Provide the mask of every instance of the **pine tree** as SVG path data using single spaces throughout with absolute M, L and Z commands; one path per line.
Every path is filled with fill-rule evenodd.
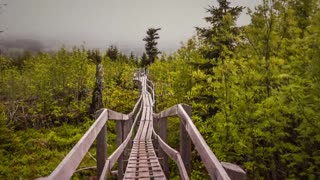
M 143 53 L 142 57 L 141 58 L 141 62 L 140 63 L 141 67 L 143 67 L 147 66 L 148 60 L 146 53 Z
M 235 22 L 238 17 L 242 11 L 243 7 L 235 6 L 237 7 L 230 7 L 230 3 L 226 0 L 218 0 L 219 7 L 211 6 L 210 5 L 206 12 L 210 13 L 210 16 L 204 18 L 206 22 L 207 22 L 212 26 L 208 28 L 202 28 L 196 27 L 199 37 L 202 41 L 204 45 L 201 49 L 205 58 L 209 59 L 213 59 L 217 60 L 218 58 L 222 58 L 222 56 L 229 56 L 231 55 L 230 51 L 234 51 L 235 47 L 237 46 L 238 38 L 240 32 L 238 26 L 237 28 Z
M 119 52 L 117 46 L 112 45 L 107 49 L 106 56 L 109 57 L 112 61 L 116 61 L 119 54 Z
M 156 32 L 162 29 L 160 28 L 149 28 L 146 33 L 147 33 L 147 36 L 142 40 L 145 41 L 146 41 L 145 47 L 146 53 L 148 56 L 148 60 L 145 65 L 147 66 L 154 62 L 157 57 L 158 53 L 159 55 L 160 53 L 156 46 L 158 43 L 157 44 L 156 40 L 159 39 L 159 34 Z

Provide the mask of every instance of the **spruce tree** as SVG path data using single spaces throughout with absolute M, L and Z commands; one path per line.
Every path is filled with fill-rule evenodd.
M 210 5 L 206 12 L 210 13 L 210 16 L 204 18 L 206 22 L 210 23 L 210 27 L 206 28 L 202 28 L 196 27 L 197 32 L 200 40 L 203 42 L 204 46 L 200 47 L 205 58 L 210 59 L 215 59 L 222 58 L 223 54 L 230 55 L 230 51 L 234 51 L 238 41 L 239 31 L 240 33 L 239 27 L 236 27 L 235 21 L 239 16 L 242 11 L 243 7 L 238 6 L 234 7 L 230 7 L 230 3 L 226 0 L 218 0 L 219 7 L 211 6 Z
M 118 48 L 116 46 L 112 45 L 107 49 L 106 56 L 108 56 L 112 61 L 116 61 L 119 54 Z
M 147 65 L 148 59 L 146 53 L 143 53 L 142 57 L 141 58 L 141 62 L 140 63 L 141 67 L 145 67 Z
M 146 33 L 147 33 L 147 36 L 142 40 L 145 41 L 146 41 L 145 47 L 146 53 L 148 56 L 148 60 L 145 65 L 147 66 L 154 62 L 157 57 L 158 53 L 159 55 L 160 53 L 156 46 L 158 43 L 157 44 L 156 40 L 159 39 L 159 34 L 156 32 L 162 29 L 160 28 L 149 28 Z

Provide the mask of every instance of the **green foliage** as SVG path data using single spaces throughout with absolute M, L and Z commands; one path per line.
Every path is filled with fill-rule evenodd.
M 226 36 L 221 36 L 217 30 L 210 34 L 210 29 L 198 29 L 199 36 L 191 39 L 177 51 L 173 58 L 155 62 L 149 69 L 152 77 L 156 84 L 158 107 L 159 111 L 181 102 L 192 104 L 192 119 L 209 145 L 220 161 L 226 161 L 240 165 L 246 170 L 248 179 L 316 179 L 320 177 L 319 152 L 320 143 L 319 106 L 319 54 L 320 30 L 318 7 L 314 1 L 270 1 L 266 0 L 253 11 L 249 11 L 252 21 L 248 26 L 242 27 L 236 46 L 229 48 L 221 48 L 224 44 L 218 41 L 228 37 L 228 33 L 233 33 L 224 28 Z M 192 179 L 202 179 L 206 169 L 201 168 L 201 162 L 193 151 L 193 168 Z M 208 57 L 208 53 L 215 53 L 219 48 L 221 55 L 216 57 L 216 62 L 212 63 L 212 57 Z M 169 131 L 169 142 L 176 142 L 176 135 Z M 218 12 L 218 8 L 211 8 L 212 12 Z M 212 23 L 215 17 L 219 17 L 223 20 L 222 16 L 212 16 Z M 185 82 L 192 82 L 191 88 Z M 192 71 L 182 71 L 187 67 Z M 218 45 L 210 47 L 210 43 Z M 204 36 L 206 32 L 211 35 Z M 177 143 L 172 145 L 177 148 Z
M 108 57 L 113 61 L 116 61 L 119 54 L 118 50 L 116 46 L 111 45 L 107 50 L 106 55 Z
M 87 51 L 83 48 L 75 48 L 70 51 L 63 48 L 55 53 L 40 53 L 23 58 L 23 65 L 18 67 L 10 58 L 0 56 L 0 141 L 0 179 L 33 179 L 49 175 L 93 123 L 89 115 L 89 107 L 95 80 L 95 61 L 101 61 L 105 70 L 104 79 L 103 101 L 104 107 L 125 113 L 130 112 L 138 96 L 138 90 L 134 88 L 132 77 L 136 68 L 134 61 L 127 61 L 124 56 L 119 56 L 115 62 L 108 57 L 101 58 L 97 51 Z M 113 152 L 116 148 L 115 125 L 111 121 L 108 125 L 108 153 Z M 76 172 L 72 179 L 82 179 L 95 174 L 95 169 Z M 95 161 L 87 155 L 78 168 L 96 166 Z M 90 152 L 95 157 L 95 144 Z
M 192 119 L 206 141 L 220 161 L 226 161 L 240 165 L 247 173 L 247 179 L 320 179 L 320 163 L 320 60 L 320 23 L 319 2 L 312 0 L 265 0 L 253 11 L 248 12 L 252 21 L 248 26 L 236 27 L 235 22 L 243 7 L 230 7 L 227 0 L 218 0 L 219 7 L 210 6 L 208 10 L 211 16 L 204 19 L 211 24 L 211 28 L 197 28 L 198 35 L 190 39 L 174 54 L 157 59 L 156 41 L 158 28 L 148 31 L 146 50 L 149 58 L 144 54 L 141 61 L 142 66 L 149 65 L 150 77 L 154 80 L 157 102 L 157 113 L 178 103 L 192 104 Z M 94 53 L 75 48 L 70 52 L 64 49 L 54 54 L 40 53 L 36 55 L 26 55 L 18 61 L 0 56 L 0 175 L 1 179 L 34 178 L 48 175 L 92 123 L 88 118 L 88 107 L 94 84 L 95 66 L 93 62 Z M 109 53 L 101 59 L 105 71 L 104 78 L 103 103 L 105 107 L 124 113 L 130 112 L 138 95 L 132 80 L 136 63 L 132 54 L 130 58 L 111 48 Z M 193 169 L 191 179 L 208 179 L 207 174 L 199 156 L 194 149 L 192 153 Z M 169 131 L 168 142 L 173 148 L 178 149 L 179 122 L 177 118 L 169 118 Z M 108 127 L 108 154 L 116 148 L 115 123 L 109 122 Z M 171 160 L 171 179 L 178 178 L 178 170 Z M 91 166 L 95 163 L 87 156 L 80 166 Z M 89 171 L 76 174 L 73 178 L 83 178 L 93 173 Z M 29 127 L 52 127 L 49 129 L 34 129 Z
M 209 59 L 213 59 L 217 61 L 219 57 L 220 58 L 224 56 L 231 56 L 230 51 L 234 50 L 238 41 L 239 32 L 239 28 L 235 26 L 235 22 L 241 12 L 243 8 L 238 6 L 234 7 L 230 7 L 230 2 L 226 0 L 218 0 L 219 7 L 209 6 L 206 12 L 210 13 L 210 17 L 205 17 L 206 22 L 210 23 L 211 27 L 207 28 L 201 28 L 197 27 L 196 29 L 200 39 L 202 40 L 204 44 L 201 48 L 201 50 L 205 58 Z
M 157 57 L 158 53 L 159 55 L 160 53 L 156 46 L 157 44 L 156 40 L 159 39 L 159 34 L 156 32 L 162 29 L 160 28 L 149 28 L 146 33 L 147 33 L 147 36 L 142 40 L 146 42 L 145 47 L 146 53 L 148 56 L 148 61 L 141 65 L 144 67 L 149 65 L 153 63 Z M 144 62 L 143 60 L 142 62 Z

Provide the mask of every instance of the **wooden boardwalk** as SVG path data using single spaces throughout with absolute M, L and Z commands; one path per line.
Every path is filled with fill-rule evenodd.
M 156 179 L 154 180 L 166 179 L 155 152 L 152 142 L 151 138 L 153 131 L 153 99 L 151 94 L 147 90 L 147 76 L 143 76 L 138 79 L 141 83 L 142 89 L 141 87 L 142 99 L 142 114 L 139 125 L 138 130 L 134 139 L 133 144 L 124 177 L 124 179 Z
M 140 86 L 140 97 L 136 103 L 131 113 L 124 114 L 107 109 L 101 109 L 96 114 L 97 119 L 52 173 L 48 177 L 40 178 L 39 179 L 61 180 L 70 179 L 75 172 L 95 140 L 96 140 L 97 178 L 103 180 L 109 175 L 116 163 L 117 165 L 117 179 L 151 179 L 160 180 L 169 178 L 169 169 L 168 158 L 170 158 L 177 164 L 181 180 L 188 180 L 192 170 L 191 162 L 192 158 L 191 149 L 192 142 L 205 167 L 209 176 L 213 179 L 223 180 L 236 179 L 243 180 L 246 178 L 246 174 L 239 166 L 229 163 L 220 162 L 211 150 L 191 120 L 191 107 L 184 104 L 178 104 L 158 113 L 154 113 L 155 99 L 154 85 L 147 77 L 144 71 L 139 71 L 134 75 L 134 80 L 139 82 Z M 180 119 L 180 134 L 179 151 L 170 147 L 167 143 L 168 132 L 167 127 L 168 116 L 178 116 Z M 106 142 L 107 132 L 106 127 L 109 120 L 116 120 L 116 131 L 118 147 L 111 155 L 107 157 L 107 146 Z M 158 148 L 156 152 L 154 147 Z

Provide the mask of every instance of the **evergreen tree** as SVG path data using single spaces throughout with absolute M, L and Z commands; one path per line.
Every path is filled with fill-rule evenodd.
M 160 28 L 149 28 L 146 33 L 147 33 L 147 36 L 142 40 L 146 42 L 145 47 L 146 53 L 148 56 L 148 61 L 144 64 L 142 64 L 147 66 L 154 62 L 157 57 L 158 53 L 159 55 L 160 53 L 156 46 L 158 43 L 157 44 L 156 40 L 159 39 L 159 34 L 156 32 L 162 29 Z
M 210 13 L 210 16 L 204 18 L 206 22 L 210 23 L 211 27 L 207 28 L 202 28 L 196 27 L 200 39 L 204 44 L 201 49 L 203 54 L 205 58 L 209 59 L 213 59 L 217 60 L 218 58 L 222 58 L 222 56 L 229 56 L 231 55 L 230 51 L 234 51 L 235 47 L 237 46 L 239 33 L 239 29 L 236 25 L 235 22 L 238 17 L 242 11 L 243 7 L 235 6 L 237 7 L 230 7 L 230 3 L 226 0 L 218 0 L 219 7 L 211 6 L 206 11 Z
M 112 61 L 116 61 L 119 54 L 119 52 L 117 46 L 112 45 L 107 49 L 106 56 L 109 57 Z
M 131 60 L 135 60 L 135 56 L 133 52 L 131 51 L 129 59 Z
M 142 55 L 140 65 L 141 63 L 141 67 L 143 67 L 147 66 L 148 60 L 146 53 L 142 53 L 144 54 Z

